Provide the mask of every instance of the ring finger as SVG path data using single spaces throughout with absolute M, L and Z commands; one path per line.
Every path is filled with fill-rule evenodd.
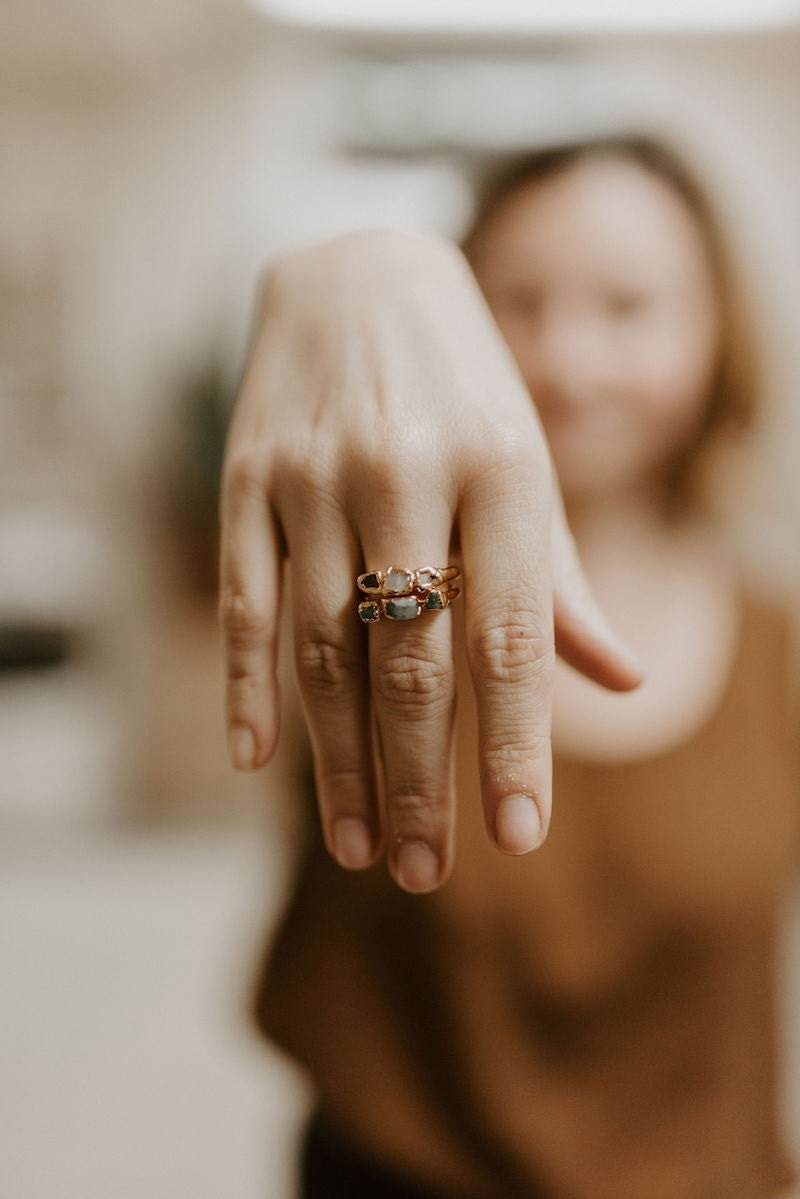
M 369 638 L 369 667 L 372 698 L 381 751 L 387 830 L 389 868 L 396 881 L 407 891 L 428 892 L 441 884 L 452 868 L 455 821 L 455 806 L 452 776 L 452 744 L 455 697 L 450 613 L 423 611 L 415 619 L 381 619 L 363 631 Z M 407 501 L 382 506 L 379 520 L 371 514 L 362 523 L 361 534 L 366 570 L 385 570 L 390 564 L 412 570 L 430 565 L 438 567 L 446 565 L 452 515 L 443 500 L 439 513 L 427 508 L 425 527 L 410 525 L 408 519 L 392 519 L 391 513 L 412 512 L 419 507 L 417 498 L 408 497 Z

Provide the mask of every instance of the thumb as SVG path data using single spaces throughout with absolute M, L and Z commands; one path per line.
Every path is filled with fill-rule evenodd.
M 604 687 L 617 691 L 631 691 L 643 681 L 643 671 L 635 653 L 629 645 L 612 630 L 592 593 L 580 562 L 574 540 L 567 524 L 560 493 L 556 487 L 553 503 L 552 555 L 553 563 L 555 644 L 558 655 L 578 671 Z

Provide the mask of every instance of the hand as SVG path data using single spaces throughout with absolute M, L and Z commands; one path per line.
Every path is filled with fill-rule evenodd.
M 460 556 L 468 658 L 478 704 L 481 782 L 487 831 L 502 851 L 524 854 L 545 839 L 551 807 L 549 739 L 554 651 L 604 686 L 625 690 L 641 681 L 633 656 L 608 630 L 583 578 L 553 483 L 549 453 L 530 397 L 463 257 L 452 244 L 433 237 L 377 231 L 351 235 L 283 259 L 265 276 L 249 362 L 229 434 L 223 479 L 220 618 L 227 639 L 227 712 L 232 762 L 241 769 L 260 768 L 273 753 L 280 723 L 275 661 L 283 558 L 290 559 L 296 668 L 314 755 L 323 836 L 330 851 L 343 866 L 356 869 L 372 864 L 388 844 L 390 872 L 402 888 L 423 893 L 442 884 L 452 867 L 454 807 L 451 766 L 454 696 L 450 613 L 426 614 L 406 623 L 361 624 L 356 614 L 356 575 L 385 565 L 443 565 Z

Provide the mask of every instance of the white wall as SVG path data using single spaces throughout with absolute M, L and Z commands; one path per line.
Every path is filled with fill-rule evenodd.
M 341 109 L 340 69 L 333 51 L 274 33 L 225 61 L 164 73 L 143 93 L 125 95 L 83 124 L 78 113 L 71 134 L 82 128 L 79 160 L 83 193 L 75 219 L 68 350 L 76 413 L 122 461 L 145 457 L 164 401 L 165 371 L 177 362 L 196 360 L 221 326 L 236 347 L 244 342 L 253 281 L 260 265 L 279 249 L 362 224 L 430 224 L 454 232 L 464 211 L 464 186 L 444 157 L 416 161 L 341 158 L 335 144 Z M 772 368 L 771 401 L 782 411 L 770 444 L 769 485 L 776 505 L 797 522 L 800 509 L 791 467 L 794 449 L 800 443 L 793 336 L 800 305 L 800 279 L 792 264 L 800 260 L 800 121 L 800 36 L 626 44 L 612 42 L 585 52 L 563 68 L 574 98 L 566 111 L 530 116 L 531 137 L 593 124 L 642 123 L 675 131 L 718 185 L 721 201 L 743 233 L 739 243 L 756 268 L 755 284 L 767 309 Z

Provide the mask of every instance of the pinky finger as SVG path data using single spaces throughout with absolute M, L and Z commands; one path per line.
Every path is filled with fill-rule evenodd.
M 271 756 L 278 734 L 278 704 L 276 667 L 282 560 L 281 537 L 264 488 L 232 473 L 223 486 L 221 509 L 221 547 L 219 617 L 225 641 L 227 733 L 231 763 L 238 769 L 257 769 Z

